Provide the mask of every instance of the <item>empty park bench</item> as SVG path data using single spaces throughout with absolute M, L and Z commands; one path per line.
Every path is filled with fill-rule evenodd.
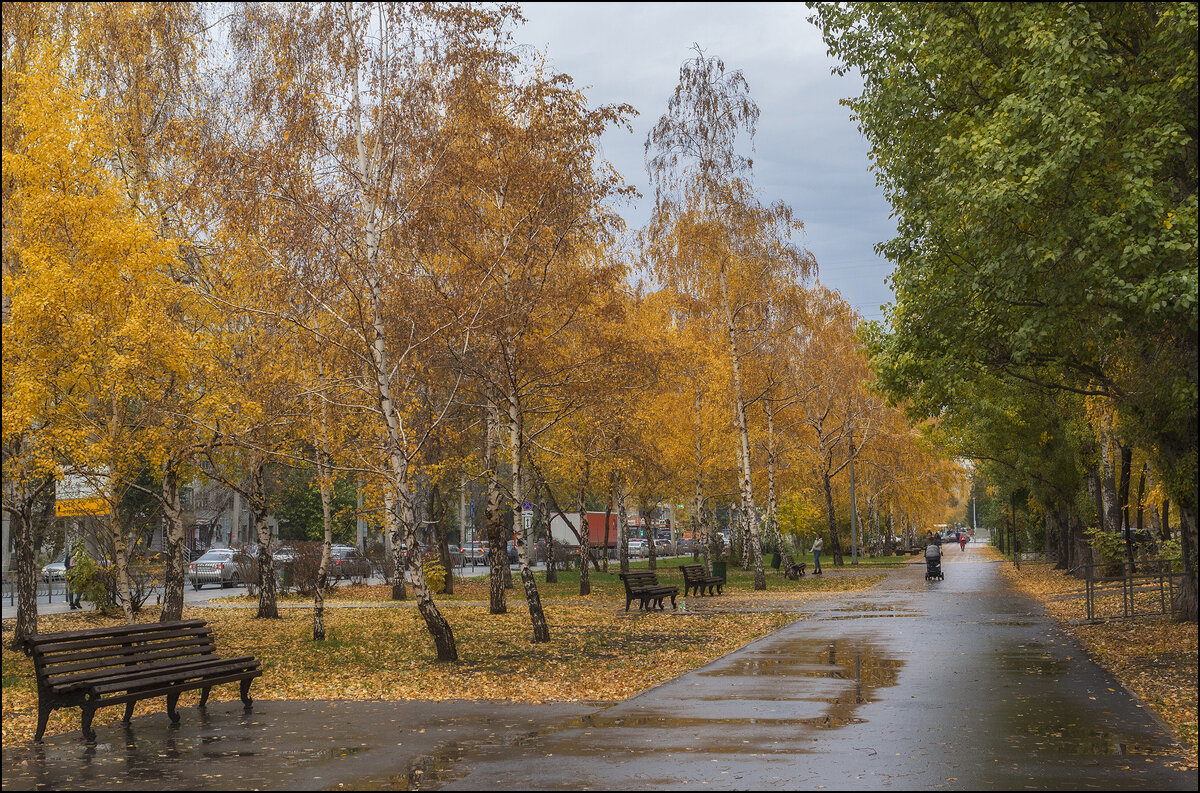
M 796 563 L 789 554 L 783 554 L 783 560 L 782 569 L 785 579 L 790 580 L 797 580 L 805 575 L 806 563 L 802 562 Z
M 135 701 L 165 695 L 168 714 L 173 724 L 180 722 L 176 706 L 181 691 L 202 689 L 199 707 L 204 708 L 213 685 L 240 680 L 240 697 L 247 708 L 253 703 L 248 690 L 253 679 L 263 673 L 253 656 L 223 658 L 216 656 L 212 630 L 203 620 L 185 620 L 33 635 L 31 642 L 39 696 L 37 732 L 34 741 L 41 742 L 52 709 L 79 705 L 82 709 L 82 731 L 89 745 L 96 740 L 91 724 L 97 708 L 125 703 L 124 723 L 130 722 Z
M 707 595 L 714 595 L 713 589 L 716 588 L 716 594 L 721 594 L 725 582 L 721 577 L 707 575 L 703 564 L 685 564 L 679 567 L 683 574 L 685 586 L 685 596 L 691 591 L 698 595 L 704 595 L 707 588 Z
M 626 612 L 634 598 L 639 599 L 641 610 L 648 610 L 653 602 L 660 610 L 665 609 L 664 599 L 669 596 L 672 602 L 672 609 L 676 608 L 676 598 L 678 594 L 678 587 L 673 585 L 659 585 L 655 572 L 648 570 L 640 570 L 619 574 L 625 585 L 626 597 Z

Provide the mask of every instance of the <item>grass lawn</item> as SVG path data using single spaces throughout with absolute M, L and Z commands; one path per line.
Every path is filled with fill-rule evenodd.
M 592 574 L 593 594 L 578 597 L 578 571 L 560 573 L 560 583 L 547 585 L 538 573 L 539 589 L 552 634 L 551 643 L 532 645 L 528 611 L 520 585 L 508 592 L 508 614 L 488 614 L 486 578 L 455 581 L 455 596 L 438 596 L 436 600 L 455 632 L 460 659 L 456 664 L 436 663 L 431 641 L 412 602 L 391 605 L 387 586 L 348 586 L 336 588 L 329 602 L 359 601 L 363 608 L 331 608 L 326 611 L 327 640 L 311 641 L 311 611 L 284 608 L 281 620 L 255 620 L 252 609 L 188 605 L 183 616 L 204 619 L 214 626 L 220 655 L 254 654 L 262 663 L 265 674 L 251 686 L 255 699 L 488 699 L 518 701 L 618 701 L 716 658 L 798 618 L 792 609 L 806 597 L 870 587 L 883 575 L 829 575 L 790 582 L 771 570 L 767 592 L 752 593 L 752 574 L 731 569 L 726 592 L 758 602 L 759 608 L 743 613 L 695 608 L 719 604 L 724 598 L 680 598 L 680 610 L 639 614 L 636 605 L 626 614 L 623 586 L 614 572 Z M 3 632 L 3 739 L 5 744 L 30 740 L 35 729 L 37 697 L 31 659 L 8 649 L 14 622 L 6 619 Z M 121 622 L 90 612 L 39 617 L 39 630 L 47 632 L 113 625 Z M 79 708 L 55 710 L 46 734 L 79 730 Z M 659 566 L 661 582 L 683 584 L 677 559 Z M 117 723 L 124 711 L 120 706 L 98 710 L 95 725 Z M 138 703 L 134 715 L 164 712 L 162 697 Z M 237 699 L 236 684 L 215 687 L 213 700 Z M 200 692 L 183 694 L 180 706 L 194 706 Z M 156 620 L 157 609 L 147 609 L 138 619 Z

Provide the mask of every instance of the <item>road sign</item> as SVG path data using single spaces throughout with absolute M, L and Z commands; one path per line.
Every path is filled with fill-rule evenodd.
M 531 510 L 523 512 L 523 519 L 524 527 L 527 531 L 531 527 L 533 514 Z
M 527 500 L 525 500 L 522 505 L 522 510 L 526 512 L 530 512 L 533 510 L 533 506 L 531 502 Z
M 107 477 L 107 469 L 92 475 L 69 474 L 56 483 L 55 506 L 56 517 L 91 515 L 108 515 L 109 505 L 98 482 L 104 481 Z

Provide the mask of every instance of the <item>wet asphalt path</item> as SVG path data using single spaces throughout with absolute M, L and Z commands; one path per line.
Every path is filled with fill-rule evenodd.
M 891 572 L 887 580 L 866 592 L 833 595 L 803 604 L 805 618 L 714 662 L 616 705 L 513 705 L 498 703 L 260 702 L 248 714 L 232 701 L 210 705 L 208 716 L 182 707 L 183 724 L 171 729 L 164 715 L 136 718 L 131 728 L 100 727 L 97 747 L 83 748 L 77 732 L 48 738 L 44 748 L 4 747 L 4 789 L 512 789 L 928 789 L 1197 789 L 1196 774 L 1171 767 L 1172 739 L 1159 721 L 1043 618 L 1037 605 L 1005 587 L 997 565 L 972 548 L 947 552 L 946 581 L 924 582 L 922 563 Z
M 656 789 L 879 789 L 1197 789 L 1195 772 L 1175 770 L 1161 754 L 1173 752 L 1172 738 L 1157 718 L 1059 633 L 1033 603 L 1004 586 L 996 563 L 985 562 L 979 549 L 948 550 L 944 581 L 925 582 L 923 564 L 910 565 L 868 592 L 825 598 L 827 606 L 735 653 L 610 708 L 516 746 L 498 746 L 460 754 L 442 767 L 446 789 L 543 789 L 547 788 Z

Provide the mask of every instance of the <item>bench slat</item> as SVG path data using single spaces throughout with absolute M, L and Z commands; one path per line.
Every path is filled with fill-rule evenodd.
M 150 643 L 122 644 L 101 648 L 95 648 L 80 652 L 67 653 L 40 658 L 35 661 L 41 668 L 50 669 L 68 664 L 115 657 L 133 655 L 152 650 L 162 650 L 174 647 L 183 647 L 214 642 L 209 631 L 202 634 L 177 637 L 173 639 Z
M 248 671 L 257 668 L 257 661 L 252 657 L 241 657 L 232 659 L 214 659 L 202 666 L 190 667 L 162 671 L 157 674 L 140 678 L 132 677 L 94 684 L 89 687 L 100 694 L 126 690 L 132 693 L 146 688 L 185 682 L 201 677 L 207 677 L 213 674 L 237 671 Z
M 157 641 L 162 641 L 189 636 L 211 635 L 211 628 L 207 627 L 186 628 L 117 637 L 101 637 L 53 644 L 39 647 L 35 656 L 52 659 L 63 657 L 59 654 L 77 651 L 85 651 L 97 648 L 112 648 Z
M 212 651 L 177 654 L 161 659 L 151 659 L 138 663 L 124 664 L 88 670 L 60 678 L 47 678 L 48 685 L 56 691 L 79 687 L 95 681 L 127 675 L 141 670 L 170 668 L 193 663 L 206 658 L 218 658 Z
M 29 641 L 35 652 L 46 651 L 43 646 L 80 639 L 101 638 L 117 638 L 142 633 L 150 633 L 165 629 L 175 629 L 206 626 L 205 620 L 194 619 L 159 623 L 141 623 L 110 628 L 101 628 L 41 634 L 35 634 Z
M 246 670 L 241 672 L 227 674 L 204 680 L 202 686 L 194 683 L 185 683 L 161 686 L 153 689 L 138 690 L 124 694 L 104 697 L 98 700 L 97 707 L 119 704 L 171 694 L 224 683 L 257 678 L 263 674 L 261 669 Z
M 85 662 L 54 667 L 46 667 L 41 670 L 43 676 L 48 678 L 79 673 L 83 673 L 115 667 L 132 666 L 139 662 L 153 661 L 177 657 L 184 657 L 215 652 L 215 644 L 211 640 L 201 643 L 190 643 L 186 646 L 167 648 L 160 651 L 149 649 L 133 654 L 116 655 L 101 659 L 95 659 Z

